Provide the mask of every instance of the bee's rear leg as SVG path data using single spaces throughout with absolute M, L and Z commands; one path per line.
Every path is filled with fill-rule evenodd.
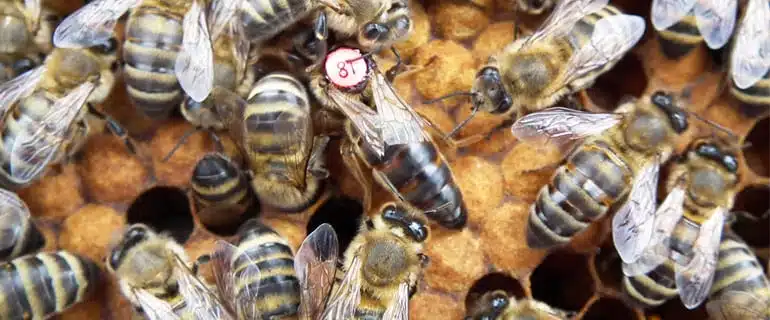
M 138 155 L 136 144 L 134 142 L 129 136 L 127 130 L 111 117 L 107 115 L 95 108 L 92 104 L 88 103 L 87 105 L 89 113 L 106 122 L 106 126 L 109 131 L 123 141 L 124 144 L 131 154 Z

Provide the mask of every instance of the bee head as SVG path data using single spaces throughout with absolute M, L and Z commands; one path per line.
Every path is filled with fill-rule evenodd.
M 651 97 L 651 103 L 662 110 L 666 114 L 673 129 L 678 133 L 684 132 L 688 127 L 687 115 L 677 104 L 674 97 L 671 94 L 660 91 L 656 91 Z
M 13 71 L 15 75 L 19 75 L 32 69 L 36 67 L 37 67 L 38 63 L 32 59 L 28 58 L 29 57 L 25 57 L 20 59 L 13 62 L 12 67 Z
M 541 13 L 549 8 L 553 5 L 553 0 L 518 0 L 519 9 L 529 14 L 537 15 Z
M 405 236 L 409 237 L 411 241 L 419 242 L 423 242 L 427 239 L 429 232 L 425 221 L 412 214 L 403 206 L 394 203 L 390 203 L 385 205 L 381 211 L 381 217 L 386 222 L 401 229 Z
M 108 258 L 107 264 L 110 270 L 116 270 L 129 251 L 142 242 L 148 240 L 153 231 L 143 224 L 134 224 L 127 229 L 123 234 L 121 239 L 118 244 L 114 246 Z
M 400 0 L 393 0 L 389 5 L 384 7 L 380 13 L 376 15 L 376 18 L 361 25 L 358 37 L 359 43 L 365 48 L 369 49 L 387 46 L 391 44 L 405 39 L 412 28 L 412 23 L 407 2 Z
M 500 73 L 498 69 L 493 67 L 485 67 L 479 71 L 474 82 L 472 90 L 473 95 L 472 97 L 474 108 L 495 114 L 503 113 L 510 109 L 513 103 L 512 98 L 503 85 Z
M 732 190 L 739 180 L 737 175 L 738 165 L 736 157 L 717 144 L 712 141 L 697 141 L 686 157 L 688 164 L 688 190 L 691 197 L 698 203 L 705 206 L 709 206 L 717 204 L 721 201 L 728 201 L 732 196 L 730 190 Z

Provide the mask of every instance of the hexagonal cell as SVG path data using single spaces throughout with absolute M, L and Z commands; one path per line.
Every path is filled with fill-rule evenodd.
M 615 109 L 620 101 L 626 97 L 637 97 L 641 95 L 647 86 L 647 79 L 644 75 L 643 66 L 640 60 L 635 55 L 629 54 L 621 59 L 614 68 L 597 78 L 595 86 L 586 90 L 593 103 L 601 110 L 610 111 Z M 630 74 L 640 75 L 636 77 L 629 77 Z
M 754 124 L 755 125 L 749 133 L 745 140 L 749 145 L 744 151 L 744 155 L 750 169 L 758 175 L 765 177 L 770 176 L 770 138 L 770 118 L 766 118 Z
M 678 298 L 669 301 L 658 307 L 647 312 L 647 314 L 655 314 L 659 315 L 661 319 L 709 319 L 705 309 L 705 303 L 701 304 L 698 308 L 691 310 L 687 309 Z
M 186 193 L 181 189 L 173 187 L 154 187 L 147 190 L 134 200 L 127 212 L 126 219 L 128 224 L 139 223 L 143 223 L 151 227 L 158 232 L 166 232 L 171 235 L 174 239 L 180 243 L 184 243 L 190 236 L 194 227 L 194 223 Z
M 583 320 L 616 319 L 636 319 L 636 312 L 621 301 L 617 299 L 604 297 L 593 303 L 586 312 L 582 318 Z
M 249 219 L 257 217 L 261 213 L 261 208 L 258 199 L 255 198 L 252 203 L 247 207 L 243 213 L 239 212 L 220 212 L 220 214 L 231 214 L 236 215 L 239 217 L 230 223 L 220 226 L 208 226 L 202 219 L 201 222 L 205 229 L 216 235 L 226 237 L 235 235 L 242 224 Z
M 770 204 L 767 200 L 770 195 L 770 187 L 764 186 L 752 186 L 746 188 L 737 194 L 733 210 L 734 212 L 741 211 L 749 213 L 752 217 L 744 217 L 738 216 L 732 225 L 732 229 L 751 246 L 756 247 L 766 247 L 770 246 L 770 240 L 767 235 L 770 234 L 770 215 L 766 214 L 770 208 Z
M 340 246 L 339 253 L 342 254 L 357 233 L 363 213 L 363 209 L 361 203 L 351 198 L 344 196 L 333 196 L 317 209 L 308 222 L 307 229 L 308 234 L 313 231 L 320 225 L 324 223 L 328 223 L 333 227 L 337 234 Z
M 524 289 L 520 283 L 509 275 L 502 273 L 496 272 L 487 274 L 477 280 L 470 288 L 466 296 L 465 301 L 466 310 L 469 310 L 479 297 L 483 294 L 497 290 L 505 290 L 509 295 L 518 299 L 524 297 L 525 295 Z
M 581 309 L 593 295 L 595 286 L 589 270 L 586 256 L 564 252 L 554 252 L 545 259 L 534 271 L 530 277 L 533 297 L 537 300 L 544 302 L 553 307 L 568 311 L 576 311 Z M 565 290 L 565 288 L 581 288 L 576 290 Z

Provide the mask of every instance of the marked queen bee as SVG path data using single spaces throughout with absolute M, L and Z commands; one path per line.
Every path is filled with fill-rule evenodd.
M 526 319 L 539 320 L 566 320 L 572 318 L 574 314 L 553 308 L 542 302 L 537 301 L 533 299 L 526 299 L 516 300 L 515 297 L 509 297 L 505 291 L 499 290 L 489 292 L 485 293 L 478 298 L 466 315 L 465 320 L 522 320 Z
M 676 59 L 686 54 L 704 40 L 710 49 L 719 49 L 727 43 L 732 34 L 735 23 L 737 7 L 737 0 L 652 0 L 651 19 L 653 26 L 659 35 L 663 53 L 670 58 Z
M 687 114 L 682 110 L 677 99 L 670 93 L 657 92 L 637 100 L 622 103 L 614 113 L 591 113 L 562 108 L 553 108 L 527 115 L 516 121 L 512 128 L 513 134 L 523 141 L 535 141 L 544 137 L 557 144 L 564 144 L 579 139 L 583 139 L 573 150 L 566 160 L 565 164 L 558 168 L 551 178 L 551 183 L 541 188 L 535 202 L 531 205 L 526 240 L 531 248 L 550 248 L 565 244 L 575 235 L 588 227 L 590 223 L 602 217 L 612 209 L 617 208 L 613 221 L 613 234 L 617 248 L 624 261 L 635 261 L 639 255 L 640 231 L 650 232 L 650 217 L 654 214 L 655 198 L 659 165 L 668 159 L 673 150 L 676 138 L 688 128 Z
M 632 300 L 646 307 L 656 306 L 678 295 L 686 308 L 692 309 L 701 304 L 709 295 L 717 265 L 720 239 L 727 211 L 732 207 L 734 197 L 738 190 L 738 164 L 735 154 L 735 145 L 715 139 L 708 138 L 695 141 L 683 159 L 672 166 L 667 184 L 669 191 L 667 197 L 652 216 L 637 216 L 638 220 L 622 219 L 624 223 L 632 224 L 636 229 L 625 228 L 615 229 L 633 231 L 622 234 L 627 238 L 634 237 L 632 242 L 614 235 L 616 245 L 634 244 L 630 251 L 641 253 L 633 259 L 624 259 L 623 270 L 624 276 L 623 287 Z
M 645 30 L 644 20 L 640 17 L 621 13 L 617 8 L 607 5 L 608 0 L 565 0 L 558 3 L 546 21 L 531 35 L 517 40 L 507 46 L 500 52 L 490 57 L 486 65 L 479 70 L 470 93 L 473 104 L 472 114 L 454 130 L 456 131 L 470 120 L 478 110 L 507 117 L 517 117 L 552 106 L 567 95 L 577 92 L 591 85 L 597 77 L 611 68 L 639 41 Z
M 730 93 L 743 104 L 742 109 L 750 116 L 758 116 L 769 113 L 770 107 L 770 46 L 770 3 L 762 0 L 749 0 L 736 35 L 730 58 L 730 69 L 729 74 L 732 79 L 730 83 Z
M 45 243 L 45 239 L 33 222 L 28 208 L 21 198 L 20 198 L 13 192 L 4 189 L 0 189 L 0 261 L 6 261 L 19 256 L 33 252 L 43 247 Z

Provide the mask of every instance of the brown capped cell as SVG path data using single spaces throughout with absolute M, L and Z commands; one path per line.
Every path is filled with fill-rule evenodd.
M 149 159 L 149 150 L 139 147 L 136 154 L 130 153 L 122 141 L 113 135 L 103 133 L 93 135 L 83 149 L 83 157 L 78 163 L 78 172 L 81 176 L 84 188 L 94 201 L 105 203 L 127 203 L 139 195 L 143 191 L 148 180 L 148 169 L 142 161 L 142 157 Z
M 474 76 L 474 58 L 469 50 L 458 43 L 450 40 L 433 40 L 418 49 L 412 60 L 412 64 L 424 67 L 415 73 L 415 86 L 424 99 L 435 99 L 457 91 L 470 91 Z
M 491 155 L 495 155 L 511 148 L 516 142 L 516 138 L 508 127 L 502 127 L 492 132 L 482 140 L 469 146 L 467 150 L 473 154 L 486 156 Z
M 102 312 L 105 301 L 105 295 L 101 292 L 96 294 L 89 300 L 78 303 L 63 312 L 62 314 L 58 315 L 57 319 L 64 320 L 96 319 L 102 319 Z
M 496 128 L 500 127 L 504 121 L 508 120 L 504 116 L 483 112 L 477 112 L 476 115 L 461 128 L 458 134 L 461 137 L 467 137 L 479 134 L 487 135 Z M 460 104 L 456 111 L 455 121 L 458 123 L 465 121 L 470 115 L 472 111 L 472 104 L 469 100 Z
M 198 160 L 207 152 L 215 150 L 207 132 L 201 131 L 191 134 L 184 144 L 178 148 L 168 161 L 164 162 L 162 160 L 180 140 L 184 134 L 194 128 L 185 121 L 175 120 L 160 128 L 156 133 L 150 143 L 150 147 L 154 169 L 158 180 L 167 185 L 184 186 L 188 184 L 192 171 Z
M 303 225 L 298 224 L 295 222 L 285 220 L 279 218 L 272 217 L 260 219 L 263 223 L 271 228 L 287 239 L 292 248 L 295 253 L 306 236 L 306 231 Z
M 410 16 L 412 20 L 413 29 L 407 39 L 394 45 L 402 59 L 407 59 L 411 57 L 419 47 L 423 45 L 429 41 L 431 36 L 431 27 L 429 17 L 421 3 L 417 1 L 410 1 L 409 8 L 411 12 Z
M 514 41 L 514 35 L 515 23 L 512 21 L 504 21 L 491 24 L 479 34 L 473 44 L 473 54 L 478 60 L 478 64 L 479 66 L 484 64 L 490 56 L 497 54 Z
M 503 160 L 501 165 L 505 182 L 505 189 L 507 193 L 521 200 L 528 201 L 534 201 L 540 188 L 550 182 L 550 178 L 554 169 L 556 169 L 562 158 L 562 153 L 548 143 L 539 147 L 529 143 L 517 143 L 508 153 Z
M 485 12 L 479 7 L 471 3 L 456 1 L 443 1 L 438 3 L 430 9 L 434 15 L 437 33 L 444 39 L 455 40 L 464 40 L 474 36 L 489 25 L 489 18 Z
M 548 251 L 529 248 L 526 241 L 526 231 L 530 207 L 528 203 L 520 202 L 507 202 L 498 208 L 485 213 L 484 218 L 478 226 L 482 249 L 498 269 L 510 272 L 516 279 L 524 279 L 540 263 Z
M 504 194 L 503 189 L 503 181 L 499 166 L 479 157 L 473 156 L 464 156 L 451 163 L 455 178 L 457 183 L 463 195 L 463 199 L 467 208 L 470 212 L 469 216 L 469 220 L 474 223 L 478 223 L 486 217 L 486 213 L 499 206 L 503 199 Z
M 63 165 L 50 168 L 42 179 L 35 182 L 31 185 L 17 192 L 17 193 L 25 202 L 29 208 L 32 216 L 56 219 L 64 218 L 83 205 L 85 201 L 81 192 L 79 185 L 80 181 L 73 163 L 68 163 Z
M 462 303 L 449 295 L 429 292 L 423 292 L 419 291 L 410 299 L 409 308 L 409 317 L 412 319 L 461 319 L 464 314 Z
M 45 245 L 39 250 L 45 252 L 54 252 L 58 250 L 58 226 L 49 221 L 34 220 L 35 226 L 42 234 L 45 240 Z
M 449 133 L 454 127 L 455 123 L 446 111 L 440 107 L 436 105 L 419 105 L 414 108 L 419 114 L 434 124 L 439 130 L 445 134 Z M 430 133 L 432 133 L 430 128 L 425 129 Z
M 432 288 L 442 290 L 449 293 L 458 293 L 467 291 L 474 280 L 482 275 L 487 269 L 481 250 L 479 241 L 467 227 L 461 231 L 446 231 L 438 227 L 432 229 L 433 233 L 424 253 L 431 259 L 424 273 L 424 281 Z
M 121 213 L 108 206 L 92 204 L 88 204 L 69 216 L 62 224 L 59 239 L 59 244 L 61 249 L 80 254 L 94 261 L 101 262 L 103 261 L 110 248 L 111 243 L 116 237 L 116 233 L 121 232 L 125 225 L 125 220 Z

